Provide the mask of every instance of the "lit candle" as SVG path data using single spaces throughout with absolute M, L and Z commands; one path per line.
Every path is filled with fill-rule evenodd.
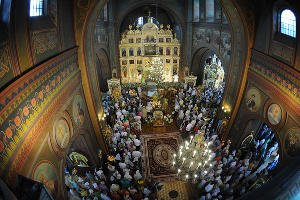
M 193 158 L 195 156 L 196 152 L 196 150 L 194 150 L 193 153 Z
M 183 161 L 182 165 L 185 161 L 186 159 L 184 156 Z
M 197 168 L 198 170 L 199 166 L 201 166 L 201 163 L 199 161 Z
M 178 169 L 178 175 L 181 171 L 181 169 Z
M 189 175 L 187 173 L 186 176 L 185 176 L 187 180 L 189 177 Z
M 193 164 L 193 162 L 191 162 L 189 167 L 191 167 Z
M 193 138 L 193 136 L 190 136 L 190 144 L 192 142 Z

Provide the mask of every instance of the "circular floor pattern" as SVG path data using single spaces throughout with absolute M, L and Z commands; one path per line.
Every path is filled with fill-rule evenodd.
M 155 147 L 153 151 L 153 158 L 155 162 L 159 165 L 163 167 L 170 167 L 172 164 L 173 158 L 173 154 L 174 156 L 175 151 L 170 145 L 166 144 L 160 144 Z

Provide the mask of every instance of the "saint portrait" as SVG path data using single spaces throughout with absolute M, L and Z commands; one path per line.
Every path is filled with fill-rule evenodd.
M 167 47 L 166 51 L 166 55 L 170 55 L 171 49 L 170 51 L 170 47 Z
M 83 125 L 85 117 L 84 106 L 84 102 L 81 96 L 80 95 L 76 95 L 73 102 L 73 117 L 76 124 L 80 126 Z
M 163 55 L 163 47 L 159 47 L 159 55 Z
M 38 163 L 33 171 L 33 175 L 32 176 L 33 180 L 43 183 L 51 194 L 53 198 L 55 198 L 57 194 L 58 188 L 58 180 L 57 173 L 55 169 L 53 164 L 49 161 L 45 160 Z
M 56 142 L 59 147 L 63 149 L 68 145 L 70 138 L 70 129 L 68 123 L 64 118 L 60 118 L 55 124 L 54 129 L 54 134 Z
M 293 128 L 288 131 L 285 141 L 285 147 L 286 151 L 291 157 L 295 157 L 295 156 L 299 155 L 300 151 L 300 129 L 298 128 Z
M 178 55 L 178 47 L 174 47 L 174 55 Z
M 268 109 L 267 114 L 268 119 L 269 121 L 272 125 L 276 125 L 279 124 L 282 118 L 282 111 L 279 105 L 275 104 L 271 104 Z
M 255 112 L 259 110 L 261 103 L 261 96 L 259 91 L 257 91 L 259 90 L 255 88 L 251 88 L 246 92 L 246 96 L 245 100 L 246 102 L 246 106 L 251 112 Z
M 126 49 L 124 47 L 122 50 L 122 57 L 126 57 Z
M 141 49 L 140 46 L 137 50 L 137 56 L 141 56 Z
M 134 53 L 133 48 L 130 48 L 129 51 L 129 56 L 134 56 Z

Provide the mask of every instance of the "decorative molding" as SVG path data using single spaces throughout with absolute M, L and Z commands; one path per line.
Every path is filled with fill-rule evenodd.
M 15 179 L 16 181 L 17 174 L 21 173 L 21 171 L 32 149 L 40 135 L 43 129 L 47 124 L 50 119 L 56 112 L 59 106 L 58 105 L 62 103 L 70 94 L 74 89 L 80 82 L 79 75 L 79 70 L 77 67 L 77 70 L 73 71 L 72 75 L 67 78 L 64 82 L 64 84 L 59 84 L 59 86 L 55 92 L 50 95 L 48 102 L 51 102 L 51 105 L 45 104 L 40 109 L 45 114 L 38 115 L 38 113 L 35 117 L 40 119 L 31 127 L 27 130 L 28 134 L 22 143 L 21 142 L 16 152 L 16 154 L 11 162 L 12 163 L 7 165 L 5 170 L 9 170 L 7 174 L 6 179 L 11 185 L 14 185 Z M 63 87 L 70 82 L 71 80 L 71 84 L 67 87 Z M 55 98 L 50 100 L 50 97 Z M 3 170 L 2 173 L 3 175 Z
M 256 84 L 268 90 L 279 98 L 287 106 L 292 110 L 296 113 L 295 114 L 300 116 L 300 104 L 292 99 L 291 99 L 289 95 L 284 92 L 284 91 L 277 87 L 265 78 L 262 76 L 251 70 L 250 69 L 248 76 L 248 78 L 254 81 L 255 81 Z
M 259 52 L 252 50 L 252 55 L 250 67 L 249 69 L 257 74 L 258 74 L 279 88 L 283 91 L 296 102 L 300 105 L 300 73 L 294 70 L 288 66 L 284 64 L 279 62 L 272 58 Z
M 0 141 L 0 174 L 3 174 L 4 170 L 7 169 L 7 165 L 11 159 L 11 156 L 21 143 L 28 151 L 28 146 L 24 146 L 24 137 L 26 134 L 26 140 L 28 137 L 28 132 L 32 133 L 31 127 L 34 123 L 39 115 L 52 100 L 58 95 L 67 83 L 79 73 L 79 70 L 77 62 L 77 49 L 74 48 L 42 64 L 21 77 L 13 83 L 0 94 L 0 134 L 1 132 Z M 38 138 L 36 133 L 30 140 L 31 143 Z M 22 154 L 23 159 L 26 159 L 25 154 Z

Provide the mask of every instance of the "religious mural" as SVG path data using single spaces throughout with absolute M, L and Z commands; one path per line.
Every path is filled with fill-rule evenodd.
M 300 151 L 300 128 L 293 128 L 288 131 L 285 141 L 285 147 L 286 151 L 290 156 L 294 157 L 299 155 Z
M 275 104 L 271 104 L 268 109 L 267 112 L 267 117 L 269 121 L 272 125 L 276 125 L 279 124 L 282 118 L 282 111 L 279 105 Z
M 258 89 L 253 87 L 251 88 L 247 91 L 245 99 L 246 103 L 246 107 L 252 112 L 255 112 L 259 110 L 261 105 L 261 95 Z
M 62 149 L 66 148 L 66 147 L 68 144 L 71 136 L 70 132 L 70 128 L 66 119 L 62 118 L 55 123 L 54 130 L 55 139 L 58 146 Z
M 214 29 L 213 28 L 195 27 L 193 33 L 193 42 L 192 44 L 194 49 L 198 49 L 203 43 L 206 43 L 211 45 L 217 50 L 221 49 L 220 50 L 221 55 L 226 61 L 230 61 L 231 51 L 231 33 L 228 31 L 222 31 L 220 34 L 220 30 Z
M 78 126 L 82 126 L 84 122 L 85 118 L 85 111 L 84 113 L 85 108 L 83 99 L 80 95 L 76 95 L 73 102 L 73 118 L 75 122 Z
M 33 172 L 32 179 L 39 182 L 43 183 L 54 198 L 56 197 L 58 189 L 58 178 L 56 170 L 53 164 L 49 161 L 45 160 L 46 161 L 42 161 L 37 164 Z

